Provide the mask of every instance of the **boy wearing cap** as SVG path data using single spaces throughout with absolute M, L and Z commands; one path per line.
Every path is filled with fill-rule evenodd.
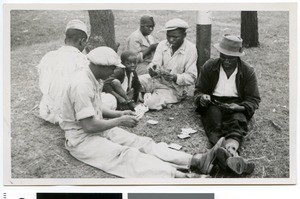
M 155 39 L 151 34 L 154 28 L 155 24 L 153 17 L 146 15 L 145 15 L 140 18 L 140 28 L 134 32 L 126 39 L 125 50 L 126 51 L 131 51 L 135 53 L 136 53 L 138 60 L 137 58 L 138 63 L 137 68 L 136 70 L 138 75 L 140 75 L 148 73 L 147 65 L 151 62 L 154 53 L 157 46 Z
M 220 137 L 225 137 L 225 147 L 224 153 L 229 157 L 239 157 L 237 152 L 248 130 L 248 122 L 252 117 L 255 111 L 259 107 L 260 99 L 256 76 L 253 67 L 239 58 L 244 55 L 242 47 L 242 39 L 236 36 L 230 35 L 224 35 L 221 42 L 213 46 L 220 52 L 220 58 L 208 60 L 201 68 L 200 76 L 196 84 L 195 91 L 195 103 L 197 107 L 197 111 L 202 115 L 202 122 L 206 133 L 211 143 L 215 144 Z M 250 173 L 254 170 L 254 165 L 244 161 L 243 166 L 238 170 L 233 170 L 236 174 Z M 230 167 L 230 163 L 227 162 L 227 165 L 223 165 L 223 168 Z
M 104 83 L 103 91 L 111 94 L 115 96 L 118 102 L 117 110 L 126 110 L 130 109 L 130 110 L 134 111 L 135 103 L 138 99 L 141 88 L 141 84 L 140 84 L 136 70 L 137 64 L 137 58 L 136 54 L 131 51 L 126 51 L 121 54 L 121 62 L 127 68 L 116 68 L 113 73 Z
M 133 127 L 137 125 L 138 120 L 133 111 L 116 111 L 107 109 L 101 106 L 101 97 L 98 91 L 102 89 L 101 82 L 111 75 L 116 67 L 124 68 L 117 54 L 111 48 L 105 47 L 98 47 L 90 52 L 87 56 L 90 62 L 89 67 L 77 72 L 72 79 L 67 87 L 62 106 L 62 120 L 60 123 L 61 128 L 65 131 L 66 147 L 72 156 L 85 163 L 109 173 L 122 177 L 139 178 L 171 178 L 200 177 L 192 173 L 184 173 L 176 169 L 196 169 L 203 174 L 209 174 L 216 159 L 217 151 L 224 142 L 224 138 L 220 139 L 215 146 L 206 153 L 191 155 L 183 152 L 170 149 L 166 143 L 155 143 L 151 138 L 138 136 L 128 132 L 117 126 Z M 111 119 L 103 119 L 103 117 L 109 118 Z
M 186 39 L 186 30 L 189 26 L 186 22 L 180 19 L 172 19 L 165 24 L 165 28 L 167 39 L 160 42 L 157 47 L 152 61 L 148 66 L 149 74 L 139 76 L 141 83 L 146 94 L 144 98 L 144 102 L 149 108 L 158 110 L 163 108 L 165 105 L 178 102 L 185 98 L 187 94 L 188 86 L 193 85 L 195 82 L 197 75 L 197 69 L 196 65 L 197 57 L 197 53 L 196 46 Z

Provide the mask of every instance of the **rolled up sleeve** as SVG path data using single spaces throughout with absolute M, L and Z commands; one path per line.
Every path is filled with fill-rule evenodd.
M 83 84 L 70 89 L 70 94 L 71 100 L 73 104 L 75 112 L 75 116 L 77 121 L 83 119 L 96 115 L 95 109 L 94 109 L 93 105 L 92 100 L 94 97 L 92 87 Z

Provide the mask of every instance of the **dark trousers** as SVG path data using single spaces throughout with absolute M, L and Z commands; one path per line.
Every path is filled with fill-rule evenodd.
M 221 137 L 230 138 L 237 140 L 241 145 L 243 138 L 247 133 L 248 129 L 247 123 L 248 124 L 246 117 L 243 113 L 239 112 L 230 112 L 220 108 L 214 105 L 211 105 L 205 109 L 202 113 L 202 123 L 209 140 L 212 144 L 216 144 L 216 143 Z M 229 99 L 231 100 L 219 98 L 218 101 L 226 101 L 226 103 L 237 103 L 237 99 Z

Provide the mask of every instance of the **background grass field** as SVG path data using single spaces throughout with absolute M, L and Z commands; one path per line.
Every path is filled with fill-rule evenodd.
M 34 115 L 32 109 L 39 101 L 41 97 L 38 86 L 38 75 L 35 67 L 46 52 L 59 48 L 64 42 L 64 29 L 68 21 L 72 19 L 80 19 L 89 24 L 88 11 L 32 11 L 11 11 L 11 159 L 11 170 L 12 178 L 109 178 L 114 177 L 98 169 L 93 168 L 78 161 L 69 154 L 64 147 L 64 133 L 59 127 L 43 121 Z M 256 124 L 251 132 L 247 136 L 243 145 L 241 154 L 256 164 L 255 172 L 249 176 L 242 176 L 246 178 L 289 178 L 289 61 L 288 12 L 258 12 L 260 48 L 246 49 L 246 55 L 243 59 L 251 64 L 255 69 L 259 84 L 262 101 L 258 110 L 255 115 Z M 190 98 L 182 103 L 174 105 L 171 109 L 167 109 L 157 112 L 148 112 L 136 128 L 128 129 L 136 134 L 150 136 L 156 141 L 163 141 L 167 143 L 176 143 L 183 146 L 182 150 L 190 153 L 205 152 L 209 144 L 201 125 L 199 116 L 195 114 L 192 99 Z M 188 32 L 188 39 L 195 43 L 196 12 L 188 11 L 128 11 L 114 10 L 115 22 L 116 40 L 121 44 L 120 51 L 127 36 L 138 28 L 139 17 L 145 14 L 151 14 L 157 23 L 153 34 L 159 41 L 165 38 L 164 33 L 155 33 L 162 28 L 167 20 L 177 17 L 186 20 L 191 27 Z M 227 12 L 212 12 L 212 44 L 217 42 L 224 33 L 240 34 L 240 12 Z M 195 129 L 199 132 L 186 140 L 180 140 L 177 135 L 182 127 L 190 127 Z M 145 123 L 149 118 L 159 121 L 159 125 L 151 126 Z M 211 57 L 216 57 L 219 53 L 212 47 Z M 174 121 L 169 121 L 168 117 L 174 117 Z M 222 178 L 222 173 L 217 176 Z

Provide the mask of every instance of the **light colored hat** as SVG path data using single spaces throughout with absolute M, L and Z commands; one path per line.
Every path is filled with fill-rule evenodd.
M 242 56 L 246 53 L 243 52 L 242 43 L 243 40 L 239 37 L 237 36 L 226 34 L 224 35 L 223 36 L 221 42 L 214 45 L 215 48 L 220 52 L 226 55 L 231 56 Z
M 69 29 L 75 29 L 80 30 L 86 33 L 87 37 L 88 36 L 87 29 L 87 27 L 85 23 L 81 21 L 76 19 L 77 20 L 73 20 L 69 21 L 66 27 L 66 28 L 65 32 L 66 31 Z
M 121 62 L 120 58 L 116 52 L 111 48 L 105 46 L 101 46 L 94 49 L 87 54 L 87 59 L 88 57 L 89 61 L 96 65 L 115 66 L 122 68 L 126 68 L 125 67 Z
M 178 28 L 181 28 L 188 29 L 189 27 L 188 23 L 183 20 L 178 18 L 173 18 L 175 19 L 169 20 L 167 23 L 166 21 L 165 28 L 160 31 L 165 31 L 174 30 Z

